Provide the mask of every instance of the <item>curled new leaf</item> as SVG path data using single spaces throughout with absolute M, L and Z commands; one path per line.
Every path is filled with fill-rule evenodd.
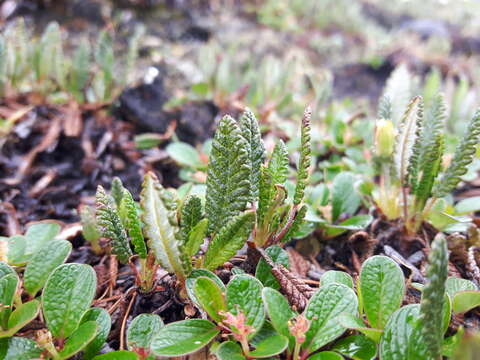
M 112 251 L 121 263 L 127 263 L 129 258 L 132 254 L 129 244 L 126 231 L 116 211 L 113 199 L 107 194 L 102 186 L 98 186 L 96 196 L 96 216 L 99 229 L 103 237 L 111 239 L 111 243 Z

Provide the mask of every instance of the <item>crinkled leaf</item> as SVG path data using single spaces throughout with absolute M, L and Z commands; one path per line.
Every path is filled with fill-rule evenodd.
M 39 290 L 44 286 L 49 276 L 54 269 L 65 262 L 71 252 L 72 246 L 70 242 L 62 239 L 55 239 L 47 243 L 36 252 L 32 257 L 25 269 L 24 276 L 24 288 L 33 298 Z
M 151 351 L 150 348 L 153 338 L 164 325 L 163 321 L 158 315 L 154 314 L 140 314 L 132 320 L 127 331 L 127 345 L 129 350 L 143 349 L 144 352 L 148 353 Z
M 219 331 L 213 323 L 209 321 L 201 319 L 190 319 L 171 323 L 160 329 L 152 341 L 151 348 L 155 355 L 167 357 L 182 356 L 198 351 L 212 341 L 218 335 Z
M 28 227 L 25 236 L 27 242 L 26 245 L 25 255 L 28 259 L 40 249 L 45 244 L 56 237 L 60 231 L 60 225 L 53 223 L 37 223 L 39 224 L 34 224 Z
M 275 145 L 271 158 L 268 164 L 268 171 L 271 177 L 273 184 L 278 184 L 283 185 L 288 177 L 289 169 L 289 162 L 288 153 L 285 144 L 281 139 Z
M 276 290 L 271 288 L 265 287 L 262 291 L 262 297 L 265 308 L 269 318 L 275 330 L 280 334 L 289 338 L 291 346 L 293 346 L 295 341 L 294 337 L 290 333 L 288 326 L 288 321 L 293 318 L 296 314 L 290 307 L 286 298 L 281 293 Z
M 231 341 L 227 341 L 222 343 L 221 343 L 217 350 L 215 354 L 219 359 L 220 360 L 244 360 L 246 359 L 240 346 L 238 343 Z
M 200 306 L 199 302 L 195 295 L 194 289 L 195 283 L 197 278 L 202 277 L 206 277 L 214 281 L 220 288 L 224 292 L 226 291 L 226 287 L 218 276 L 212 272 L 208 270 L 204 269 L 194 269 L 186 280 L 186 289 L 190 299 L 192 300 L 192 302 L 198 306 Z
M 124 191 L 126 190 L 120 178 L 118 177 L 114 177 L 112 181 L 111 188 L 111 192 L 110 190 L 111 195 L 115 202 L 115 206 L 119 209 L 121 202 L 124 195 Z
M 89 308 L 94 298 L 96 287 L 96 276 L 95 272 L 91 266 L 84 264 L 77 264 L 71 263 L 58 266 L 48 279 L 43 291 L 42 298 L 42 304 L 43 312 L 48 328 L 54 337 L 59 338 L 65 338 L 70 336 L 78 326 L 83 315 Z
M 145 242 L 142 231 L 142 227 L 141 223 L 140 218 L 137 212 L 137 207 L 130 192 L 126 189 L 124 189 L 123 192 L 119 207 L 119 214 L 122 222 L 130 237 L 130 240 L 134 248 L 135 252 L 140 258 L 145 259 L 147 256 L 147 250 Z
M 342 335 L 347 330 L 338 323 L 338 316 L 343 313 L 356 315 L 358 311 L 358 302 L 355 294 L 353 290 L 342 284 L 333 283 L 322 287 L 312 296 L 305 310 L 304 316 L 310 321 L 310 327 L 306 334 L 306 340 L 302 347 L 311 352 L 315 351 Z
M 97 333 L 97 321 L 87 321 L 79 326 L 67 339 L 63 348 L 59 353 L 61 359 L 67 359 L 79 352 L 83 349 L 92 341 L 93 341 Z
M 385 256 L 373 256 L 363 263 L 360 275 L 360 283 L 359 288 L 365 313 L 370 324 L 373 328 L 383 329 L 391 314 L 400 307 L 405 293 L 404 277 L 401 268 L 392 260 Z
M 457 350 L 458 349 L 462 339 L 464 335 L 464 331 L 463 327 L 460 327 L 457 332 L 453 335 L 444 339 L 442 349 L 442 355 L 451 358 Z
M 3 337 L 13 336 L 17 332 L 33 320 L 37 316 L 40 309 L 40 304 L 38 300 L 32 300 L 23 304 L 16 308 L 11 314 L 8 320 L 8 330 L 0 332 L 0 336 Z
M 477 286 L 471 281 L 465 279 L 454 277 L 448 277 L 446 281 L 446 291 L 452 300 L 453 299 L 456 293 L 463 291 L 473 291 L 478 290 Z
M 373 217 L 370 215 L 356 215 L 358 216 L 353 216 L 337 225 L 325 224 L 328 237 L 329 236 L 337 236 L 347 231 L 356 231 L 365 229 L 373 220 Z
M 242 248 L 251 232 L 253 228 L 255 219 L 255 213 L 251 212 L 246 212 L 234 217 L 217 233 L 211 242 L 205 255 L 204 262 L 205 268 L 212 270 L 223 264 L 236 254 L 236 252 Z
M 250 173 L 249 146 L 242 134 L 241 129 L 234 119 L 229 116 L 224 116 L 220 122 L 216 131 L 209 160 L 207 181 L 206 204 L 206 213 L 209 220 L 209 233 L 216 233 L 222 228 L 235 216 L 245 209 L 247 202 L 250 197 Z
M 301 132 L 300 141 L 301 145 L 300 152 L 300 156 L 297 167 L 297 174 L 295 190 L 293 198 L 293 204 L 298 205 L 303 201 L 305 189 L 309 175 L 309 171 L 311 163 L 311 134 L 310 136 L 311 128 L 310 122 L 311 116 L 311 108 L 307 107 L 304 112 L 301 125 Z
M 276 335 L 267 338 L 258 344 L 253 351 L 250 352 L 249 356 L 255 358 L 264 358 L 271 357 L 277 355 L 281 353 L 286 349 L 288 345 L 288 340 L 286 336 L 280 335 Z
M 421 331 L 418 320 L 420 308 L 419 304 L 411 304 L 403 307 L 394 312 L 388 321 L 385 327 L 384 334 L 381 339 L 379 350 L 381 360 L 409 360 L 428 359 L 426 347 L 422 340 Z
M 453 310 L 455 314 L 465 313 L 465 312 L 469 311 L 474 308 L 480 306 L 480 291 L 460 291 L 454 296 L 453 301 Z
M 262 286 L 261 282 L 252 276 L 245 274 L 233 276 L 227 286 L 226 293 L 227 305 L 228 311 L 235 315 L 242 311 L 246 318 L 246 324 L 251 326 L 254 328 L 254 332 L 250 334 L 250 338 L 254 336 L 255 332 L 260 331 L 265 319 L 265 312 L 262 300 Z
M 355 178 L 352 174 L 344 172 L 336 176 L 333 181 L 332 192 L 332 222 L 335 222 L 341 214 L 348 214 L 353 215 L 357 210 L 360 204 L 361 199 L 354 186 Z
M 176 162 L 180 165 L 193 168 L 200 167 L 203 165 L 198 152 L 194 147 L 187 143 L 181 142 L 172 142 L 165 149 L 169 156 Z
M 187 241 L 190 233 L 192 232 L 192 230 L 198 223 L 202 218 L 202 205 L 200 197 L 193 195 L 188 197 L 182 207 L 181 212 L 181 218 L 180 225 L 183 241 Z
M 28 338 L 24 337 L 11 337 L 9 338 L 0 339 L 0 358 L 3 360 L 27 360 L 36 359 L 40 357 L 42 350 L 34 341 Z
M 376 356 L 377 350 L 376 343 L 372 340 L 362 335 L 354 335 L 342 339 L 336 342 L 332 349 L 333 350 L 349 358 L 356 360 L 374 360 Z
M 348 329 L 356 330 L 362 333 L 378 344 L 383 333 L 383 330 L 371 328 L 367 327 L 363 320 L 351 314 L 341 314 L 338 319 L 340 325 Z
M 257 266 L 255 276 L 258 280 L 260 280 L 265 287 L 269 287 L 275 289 L 280 289 L 280 285 L 276 279 L 271 272 L 271 268 L 262 257 Z M 289 260 L 288 253 L 283 249 L 276 245 L 274 245 L 269 247 L 265 250 L 271 259 L 275 264 L 282 264 L 285 268 L 289 268 Z
M 338 283 L 343 284 L 347 286 L 352 289 L 353 289 L 353 280 L 351 276 L 347 273 L 342 271 L 329 270 L 322 275 L 320 279 L 320 286 L 324 286 L 329 284 L 332 283 Z
M 201 307 L 215 322 L 219 322 L 222 320 L 222 316 L 218 313 L 226 311 L 226 304 L 223 292 L 221 288 L 211 279 L 207 277 L 199 277 L 196 281 L 194 287 L 195 296 Z
M 200 247 L 203 243 L 207 232 L 208 224 L 208 219 L 202 219 L 193 227 L 188 236 L 188 239 L 184 247 L 185 253 L 189 256 L 193 256 L 199 251 Z
M 2 328 L 6 329 L 7 327 L 8 319 L 11 313 L 15 295 L 19 281 L 18 275 L 14 272 L 12 273 L 7 273 L 1 277 L 0 282 L 0 304 L 2 305 L 0 308 L 0 324 Z
M 8 249 L 7 256 L 8 262 L 13 265 L 21 265 L 25 263 L 28 259 L 26 255 L 27 244 L 27 240 L 25 236 L 21 235 L 14 235 L 14 236 L 7 238 Z
M 109 314 L 105 309 L 96 307 L 88 310 L 82 317 L 81 324 L 90 321 L 95 321 L 97 325 L 97 330 L 95 338 L 84 348 L 83 353 L 83 358 L 86 360 L 92 359 L 100 350 L 105 343 L 107 339 L 110 332 L 111 326 L 111 318 Z
M 119 350 L 121 351 L 115 351 L 100 355 L 96 356 L 93 360 L 139 360 L 139 358 L 137 354 L 133 352 L 124 350 Z

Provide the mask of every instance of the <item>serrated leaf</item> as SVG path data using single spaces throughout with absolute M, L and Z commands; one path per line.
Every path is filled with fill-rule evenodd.
M 96 194 L 96 217 L 99 229 L 103 237 L 111 239 L 111 246 L 113 254 L 115 254 L 121 263 L 126 264 L 132 255 L 126 231 L 116 210 L 113 198 L 107 194 L 102 186 L 98 186 Z
M 235 120 L 229 116 L 224 116 L 218 126 L 212 145 L 208 168 L 206 200 L 206 213 L 209 220 L 209 233 L 214 233 L 218 231 L 234 217 L 244 210 L 249 199 L 250 195 L 250 170 L 248 144 L 242 135 L 241 130 Z
M 381 360 L 409 360 L 428 359 L 426 348 L 421 337 L 421 330 L 418 321 L 420 306 L 417 304 L 411 304 L 403 307 L 394 312 L 388 321 L 385 327 L 384 334 L 381 339 L 379 350 Z
M 94 298 L 96 287 L 96 276 L 95 272 L 91 266 L 84 264 L 76 264 L 72 263 L 62 265 L 56 268 L 48 279 L 43 291 L 42 298 L 42 304 L 43 312 L 48 328 L 54 337 L 59 338 L 65 338 L 70 336 L 78 326 L 83 315 L 89 308 Z
M 310 124 L 311 114 L 311 110 L 308 106 L 304 112 L 302 120 L 301 129 L 301 140 L 300 138 L 301 145 L 300 152 L 300 156 L 297 168 L 297 174 L 295 190 L 293 200 L 293 204 L 298 205 L 302 202 L 307 181 L 309 176 L 309 172 L 311 160 L 311 138 L 310 134 L 311 128 Z
M 136 353 L 124 350 L 119 350 L 121 351 L 115 351 L 100 355 L 96 356 L 93 360 L 139 360 L 139 358 L 137 354 Z
M 261 342 L 256 346 L 254 350 L 249 353 L 249 357 L 256 358 L 266 358 L 274 356 L 282 353 L 286 349 L 288 345 L 288 340 L 286 336 L 280 335 L 276 335 L 267 338 Z
M 127 345 L 129 350 L 135 351 L 138 349 L 148 354 L 152 350 L 150 349 L 153 338 L 164 325 L 163 321 L 158 315 L 154 314 L 140 314 L 132 320 L 129 327 L 127 331 Z
M 341 214 L 348 214 L 353 215 L 357 210 L 360 204 L 361 199 L 354 186 L 355 178 L 351 173 L 342 172 L 334 178 L 331 192 L 332 194 L 332 222 L 335 222 Z
M 127 189 L 123 189 L 123 193 L 120 202 L 119 209 L 119 213 L 122 223 L 127 231 L 136 254 L 141 258 L 144 259 L 147 257 L 147 250 L 145 242 L 142 231 L 142 227 L 139 215 L 138 214 L 136 205 L 131 194 Z
M 67 339 L 64 346 L 60 352 L 59 350 L 60 359 L 67 359 L 79 352 L 83 349 L 95 338 L 97 331 L 97 325 L 96 321 L 87 321 L 79 326 Z
M 231 341 L 226 341 L 222 343 L 221 343 L 217 350 L 215 354 L 219 359 L 220 360 L 244 360 L 246 359 L 240 346 L 238 343 Z
M 233 277 L 228 284 L 226 290 L 227 308 L 234 316 L 241 312 L 246 316 L 246 324 L 251 326 L 254 328 L 254 332 L 250 336 L 251 339 L 261 328 L 265 319 L 265 311 L 262 300 L 262 285 L 258 279 L 246 274 L 241 274 Z
M 69 241 L 58 239 L 54 239 L 46 244 L 36 252 L 26 266 L 24 274 L 24 288 L 33 299 L 37 293 L 45 284 L 48 277 L 54 269 L 65 262 L 71 252 L 72 246 Z
M 239 122 L 242 134 L 242 135 L 246 141 L 248 150 L 248 159 L 250 170 L 250 201 L 256 201 L 258 198 L 259 189 L 260 171 L 262 165 L 265 160 L 265 149 L 256 117 L 249 109 L 247 108 L 240 118 Z
M 216 325 L 209 321 L 201 319 L 189 319 L 168 324 L 159 331 L 154 338 L 151 344 L 152 352 L 157 356 L 171 357 L 182 356 L 198 351 L 212 341 L 219 333 Z
M 404 297 L 405 289 L 403 272 L 395 262 L 386 256 L 373 256 L 363 263 L 360 275 L 360 283 L 359 287 L 363 306 L 365 313 L 370 324 L 373 328 L 383 329 L 391 314 L 399 308 Z
M 14 272 L 15 273 L 6 273 L 1 277 L 0 282 L 0 302 L 1 306 L 0 311 L 0 324 L 2 328 L 6 329 L 8 326 L 8 319 L 12 311 L 13 304 L 19 281 L 18 275 Z
M 40 223 L 29 226 L 25 234 L 26 242 L 26 246 L 25 255 L 28 259 L 47 243 L 55 238 L 59 234 L 60 230 L 60 225 L 53 223 Z
M 279 140 L 275 145 L 271 158 L 268 164 L 268 171 L 272 180 L 272 184 L 278 184 L 283 185 L 288 177 L 289 169 L 289 162 L 288 153 L 285 144 L 283 140 Z
M 197 195 L 192 195 L 187 198 L 181 210 L 181 220 L 180 224 L 182 235 L 183 241 L 188 242 L 189 235 L 193 229 L 198 223 L 202 218 L 202 205 L 201 200 Z
M 388 106 L 389 110 L 387 111 L 382 111 L 382 115 L 385 116 L 390 115 L 389 119 L 393 120 L 397 125 L 399 122 L 404 110 L 408 103 L 411 96 L 413 85 L 412 78 L 405 64 L 399 64 L 391 74 L 386 83 L 382 96 L 388 98 L 390 105 Z
M 365 335 L 372 340 L 378 344 L 383 333 L 383 331 L 379 329 L 369 328 L 366 325 L 363 320 L 351 314 L 341 314 L 338 319 L 340 325 L 347 329 L 357 330 Z
M 476 307 L 480 306 L 480 291 L 460 291 L 454 296 L 453 301 L 453 310 L 455 314 L 459 314 L 467 312 Z
M 223 319 L 220 313 L 226 311 L 226 304 L 223 291 L 213 280 L 207 277 L 199 277 L 196 281 L 194 287 L 195 296 L 201 307 L 214 321 L 218 323 Z
M 377 350 L 376 343 L 372 340 L 362 335 L 354 335 L 342 339 L 336 342 L 332 349 L 333 350 L 345 356 L 354 360 L 374 360 L 376 356 Z
M 21 329 L 33 320 L 38 314 L 40 309 L 40 302 L 36 300 L 32 300 L 17 307 L 11 314 L 8 320 L 8 324 L 7 326 L 8 330 L 0 332 L 0 337 L 8 337 L 12 336 Z
M 156 259 L 165 270 L 175 274 L 180 280 L 184 279 L 188 268 L 180 248 L 180 243 L 177 237 L 178 230 L 179 230 L 176 218 L 175 205 L 171 195 L 163 188 L 154 174 L 149 172 L 145 176 L 140 197 L 143 210 L 143 214 L 144 232 L 148 240 L 149 247 L 154 252 Z M 187 265 L 191 266 L 189 260 Z
M 190 299 L 192 300 L 192 302 L 198 306 L 200 306 L 199 302 L 195 295 L 194 289 L 195 283 L 197 278 L 202 277 L 206 277 L 214 281 L 220 288 L 224 292 L 226 291 L 226 287 L 218 276 L 212 272 L 208 270 L 204 269 L 194 269 L 186 280 L 186 289 Z
M 34 341 L 28 338 L 24 337 L 11 337 L 9 338 L 0 339 L 0 356 L 2 360 L 27 360 L 36 359 L 40 357 L 42 350 Z
M 197 223 L 192 229 L 189 234 L 187 242 L 184 247 L 185 253 L 190 257 L 195 255 L 199 250 L 205 239 L 207 231 L 208 225 L 208 219 L 203 219 Z
M 454 277 L 448 277 L 445 285 L 446 287 L 446 291 L 450 298 L 453 299 L 456 293 L 463 291 L 474 291 L 478 290 L 477 286 L 471 281 L 465 279 Z
M 313 355 L 308 358 L 310 360 L 342 360 L 345 358 L 339 354 L 335 352 L 331 351 L 323 351 Z
M 91 321 L 95 321 L 97 325 L 97 329 L 95 337 L 91 341 L 83 350 L 83 359 L 88 360 L 93 358 L 100 350 L 105 343 L 107 339 L 110 332 L 111 326 L 111 319 L 109 313 L 105 309 L 96 307 L 88 310 L 82 317 L 81 324 Z
M 111 195 L 115 202 L 116 207 L 119 208 L 123 197 L 124 195 L 124 191 L 126 190 L 120 178 L 115 176 L 112 181 L 111 188 L 111 192 L 110 190 Z
M 200 158 L 198 151 L 188 143 L 180 142 L 173 142 L 168 145 L 165 149 L 168 155 L 176 162 L 180 165 L 188 167 L 195 168 L 203 166 L 203 164 Z
M 345 313 L 356 315 L 358 311 L 358 302 L 355 294 L 353 290 L 342 284 L 333 283 L 320 288 L 311 298 L 305 310 L 304 315 L 310 322 L 310 327 L 306 334 L 306 340 L 302 347 L 309 352 L 313 352 L 342 335 L 346 329 L 339 325 L 337 319 L 340 314 Z
M 258 280 L 260 280 L 265 287 L 269 287 L 277 290 L 280 289 L 280 285 L 277 280 L 272 273 L 271 268 L 262 257 L 257 266 L 255 276 Z M 278 264 L 282 264 L 285 268 L 289 268 L 289 260 L 288 253 L 283 249 L 276 245 L 268 247 L 265 251 L 274 263 Z
M 324 286 L 329 284 L 332 283 L 338 283 L 343 284 L 347 286 L 352 289 L 353 289 L 353 280 L 351 276 L 347 273 L 342 271 L 329 270 L 322 275 L 320 279 L 320 286 Z
M 255 213 L 251 212 L 246 212 L 234 217 L 221 229 L 218 232 L 210 243 L 204 259 L 204 267 L 208 269 L 212 270 L 223 264 L 236 254 L 236 252 L 242 248 L 251 232 L 253 228 L 255 219 Z
M 295 343 L 295 339 L 290 333 L 288 326 L 288 321 L 293 318 L 296 314 L 290 307 L 286 298 L 279 292 L 271 288 L 265 287 L 262 291 L 262 297 L 265 308 L 269 318 L 275 330 L 280 334 L 289 338 L 290 344 L 292 347 Z

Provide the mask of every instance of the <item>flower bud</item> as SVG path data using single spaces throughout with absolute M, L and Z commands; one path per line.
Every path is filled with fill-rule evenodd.
M 381 119 L 376 122 L 375 140 L 375 144 L 376 154 L 381 157 L 388 157 L 393 154 L 395 141 L 395 135 L 396 137 L 394 126 L 392 122 L 388 120 Z

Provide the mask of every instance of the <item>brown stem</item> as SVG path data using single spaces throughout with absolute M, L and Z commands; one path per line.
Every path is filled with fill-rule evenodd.
M 124 349 L 124 344 L 125 332 L 126 322 L 132 306 L 137 294 L 137 292 L 134 292 L 131 299 L 122 322 L 120 334 L 120 345 L 119 349 L 122 350 Z

